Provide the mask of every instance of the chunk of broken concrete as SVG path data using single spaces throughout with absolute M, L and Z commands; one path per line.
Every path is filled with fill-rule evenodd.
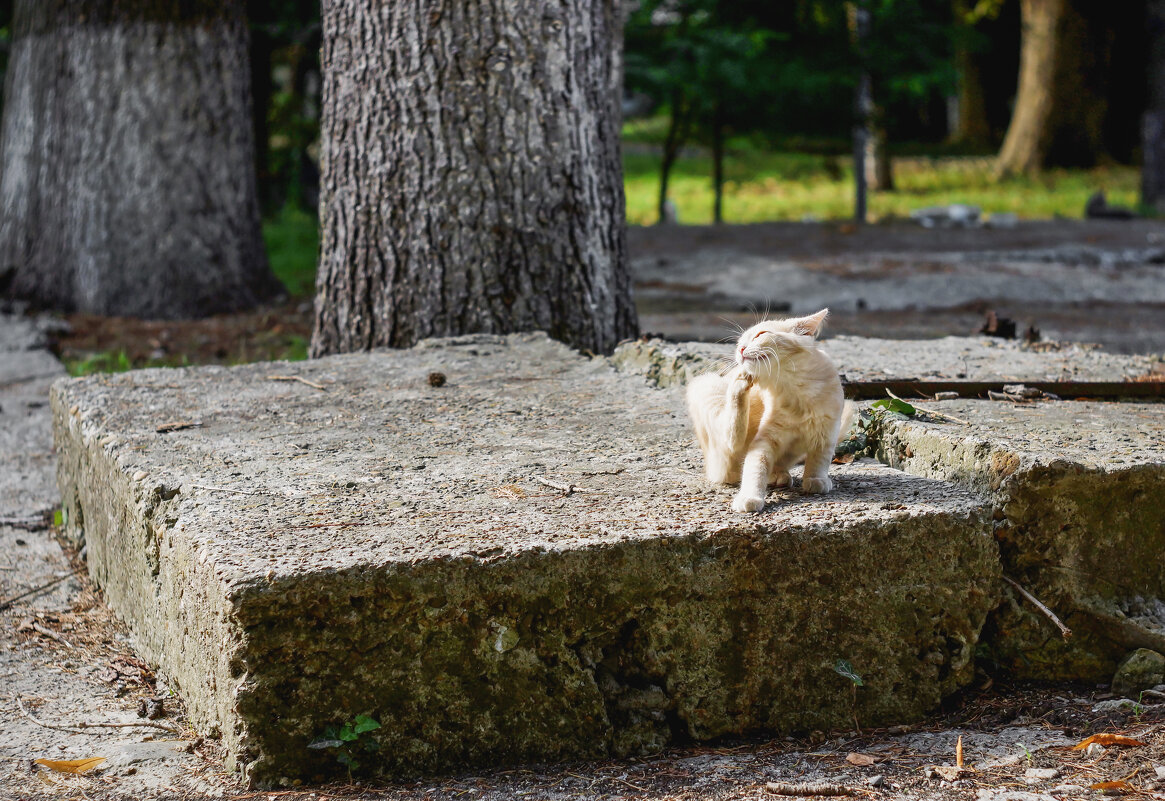
M 52 391 L 60 484 L 73 539 L 87 541 L 91 573 L 146 653 L 181 690 L 196 728 L 220 733 L 231 763 L 260 784 L 342 770 L 334 752 L 307 747 L 327 730 L 368 714 L 381 728 L 362 734 L 379 747 L 358 759 L 370 770 L 395 776 L 520 761 L 631 754 L 655 750 L 677 737 L 701 739 L 754 730 L 809 730 L 916 720 L 970 679 L 979 629 L 998 596 L 999 562 L 985 503 L 967 490 L 866 462 L 837 468 L 831 496 L 773 493 L 767 513 L 746 518 L 728 510 L 729 490 L 704 483 L 679 391 L 660 392 L 536 334 L 432 341 L 409 351 L 348 355 L 295 364 L 143 371 L 64 381 Z M 160 422 L 199 419 L 203 426 L 157 434 Z M 845 659 L 865 681 L 857 689 L 833 668 Z M 435 370 L 447 375 L 445 387 L 433 388 L 426 377 Z M 568 494 L 549 489 L 538 477 L 576 488 Z M 311 383 L 270 379 L 295 374 Z
M 889 464 L 915 474 L 961 483 L 991 499 L 1004 572 L 1046 605 L 1073 631 L 1066 640 L 1044 613 L 1009 587 L 985 634 L 993 659 L 1020 676 L 1045 679 L 1109 681 L 1120 657 L 1141 646 L 1165 651 L 1165 575 L 1159 567 L 1165 549 L 1165 405 L 1051 401 L 1022 405 L 976 401 L 944 402 L 942 412 L 964 421 L 967 425 L 912 420 L 881 414 L 872 435 L 880 457 Z

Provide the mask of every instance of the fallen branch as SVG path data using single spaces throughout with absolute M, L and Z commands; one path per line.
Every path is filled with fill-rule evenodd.
M 1072 635 L 1072 631 L 1045 605 L 1029 592 L 1012 579 L 1004 575 L 1002 578 L 1022 595 L 1026 599 L 1034 605 L 1058 627 L 1064 640 L 1069 639 Z
M 295 381 L 316 389 L 322 391 L 326 391 L 327 387 L 321 384 L 309 380 L 299 376 L 269 375 L 267 379 L 277 381 Z
M 818 796 L 841 796 L 857 794 L 856 790 L 839 785 L 823 783 L 808 783 L 798 784 L 782 782 L 767 782 L 764 788 L 769 792 L 782 795 L 807 797 Z
M 94 735 L 98 733 L 84 730 L 94 728 L 120 728 L 139 727 L 156 728 L 179 736 L 181 733 L 176 727 L 151 721 L 144 721 L 125 723 L 95 723 L 83 722 L 67 726 L 54 725 L 40 720 L 25 709 L 20 696 L 14 695 L 20 713 L 35 724 L 48 729 L 63 731 L 70 733 Z

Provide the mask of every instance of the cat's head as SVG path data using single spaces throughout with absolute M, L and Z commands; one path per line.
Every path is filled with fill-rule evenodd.
M 762 321 L 743 331 L 737 342 L 734 361 L 752 375 L 771 373 L 779 369 L 782 360 L 812 347 L 828 314 L 827 308 L 805 317 Z

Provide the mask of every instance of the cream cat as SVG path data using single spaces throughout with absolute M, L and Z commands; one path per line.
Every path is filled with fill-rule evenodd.
M 804 459 L 802 490 L 807 493 L 827 493 L 834 487 L 828 473 L 840 433 L 852 420 L 853 408 L 844 399 L 837 368 L 815 342 L 829 309 L 825 309 L 808 317 L 760 322 L 743 332 L 736 343 L 735 366 L 725 375 L 707 374 L 695 378 L 687 388 L 687 405 L 704 458 L 707 478 L 716 483 L 741 483 L 731 507 L 740 512 L 759 512 L 764 508 L 768 485 L 787 486 L 791 483 L 789 468 Z

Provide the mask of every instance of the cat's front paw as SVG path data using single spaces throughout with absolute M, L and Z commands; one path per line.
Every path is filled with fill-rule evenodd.
M 749 497 L 739 494 L 733 498 L 732 505 L 733 510 L 739 512 L 747 512 L 752 513 L 759 512 L 765 507 L 765 499 L 762 497 Z
M 802 486 L 803 492 L 810 494 L 821 494 L 830 492 L 833 488 L 833 481 L 827 476 L 821 477 L 805 477 L 802 481 Z
M 755 377 L 741 370 L 736 372 L 731 383 L 731 391 L 735 399 L 742 399 L 748 392 L 755 382 Z

